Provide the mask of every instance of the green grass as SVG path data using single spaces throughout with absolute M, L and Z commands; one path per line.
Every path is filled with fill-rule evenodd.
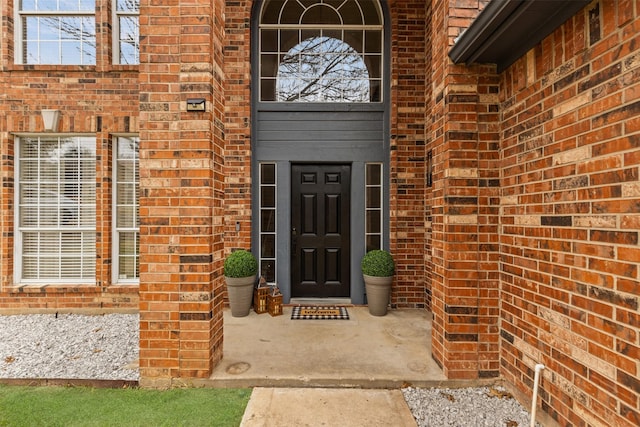
M 0 426 L 177 426 L 239 426 L 251 393 L 250 389 L 182 388 L 163 391 L 143 389 L 101 389 L 81 387 L 24 387 L 0 385 Z

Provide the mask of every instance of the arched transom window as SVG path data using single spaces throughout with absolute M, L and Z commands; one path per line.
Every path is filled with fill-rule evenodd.
M 381 9 L 377 0 L 266 0 L 261 8 L 259 33 L 260 67 L 260 100 L 280 102 L 320 102 L 361 103 L 382 101 L 383 22 Z

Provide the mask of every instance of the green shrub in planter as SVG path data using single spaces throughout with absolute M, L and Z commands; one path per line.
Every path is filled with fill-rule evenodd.
M 252 253 L 246 250 L 242 249 L 234 251 L 225 259 L 224 266 L 224 274 L 226 277 L 237 278 L 252 276 L 256 275 L 258 268 L 258 264 L 256 259 Z
M 391 255 L 389 252 L 382 250 L 372 250 L 363 257 L 361 264 L 362 273 L 369 276 L 382 277 L 386 277 L 393 276 L 395 269 L 395 264 Z

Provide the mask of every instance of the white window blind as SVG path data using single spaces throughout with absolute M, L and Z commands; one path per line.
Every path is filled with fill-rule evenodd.
M 96 162 L 95 137 L 36 137 L 20 139 L 18 145 L 18 201 L 17 205 L 18 231 L 16 252 L 19 280 L 24 282 L 95 281 L 96 235 Z
M 114 256 L 115 263 L 114 270 L 118 273 L 113 282 L 130 282 L 139 280 L 139 206 L 138 202 L 139 184 L 139 176 L 138 155 L 139 139 L 132 137 L 117 137 L 114 174 L 115 194 L 115 209 L 114 216 L 115 220 L 114 245 L 117 252 Z

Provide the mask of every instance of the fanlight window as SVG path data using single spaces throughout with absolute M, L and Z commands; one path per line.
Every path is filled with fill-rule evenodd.
M 304 101 L 319 102 L 368 102 L 370 98 L 369 75 L 367 68 L 363 60 L 353 48 L 341 40 L 328 37 L 312 37 L 295 46 L 280 62 L 276 81 L 277 101 L 284 102 Z
M 261 13 L 260 34 L 260 100 L 283 102 L 327 102 L 360 103 L 382 101 L 382 54 L 383 44 L 382 15 L 378 2 L 370 0 L 271 0 L 264 3 Z

